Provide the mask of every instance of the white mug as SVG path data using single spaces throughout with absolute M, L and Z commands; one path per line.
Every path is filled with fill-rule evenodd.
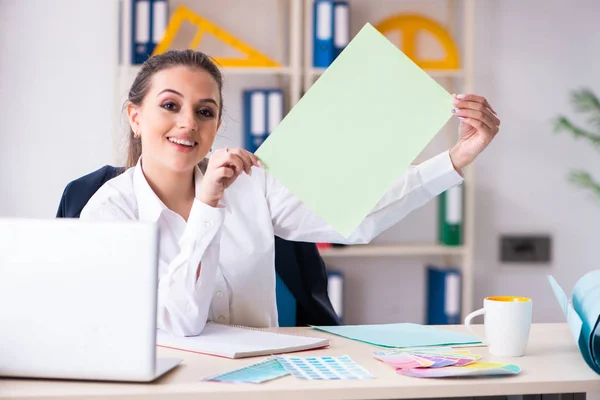
M 498 356 L 517 357 L 525 354 L 530 332 L 532 315 L 532 302 L 531 298 L 511 296 L 493 296 L 484 299 L 484 307 L 471 313 L 466 317 L 464 322 L 467 328 L 473 333 L 475 333 L 471 327 L 471 320 L 478 315 L 484 315 L 484 325 L 486 337 L 483 339 L 483 343 L 488 345 L 488 350 L 490 354 Z

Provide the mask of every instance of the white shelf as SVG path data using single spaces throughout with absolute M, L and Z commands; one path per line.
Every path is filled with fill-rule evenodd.
M 340 247 L 334 247 L 326 249 L 319 249 L 323 258 L 354 257 L 373 257 L 396 256 L 430 256 L 434 255 L 445 256 L 460 256 L 466 253 L 466 248 L 463 246 L 447 246 L 435 244 L 405 244 L 375 245 L 370 244 L 366 245 L 355 245 Z
M 457 70 L 425 70 L 431 77 L 436 78 L 459 78 L 464 76 L 464 72 L 461 68 Z M 327 68 L 311 68 L 308 72 L 313 78 L 321 75 Z

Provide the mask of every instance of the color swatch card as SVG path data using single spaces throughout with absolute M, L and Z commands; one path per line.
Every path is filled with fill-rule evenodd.
M 401 353 L 373 352 L 374 357 L 379 360 L 395 368 L 399 369 L 418 368 L 429 367 L 433 366 L 435 362 L 431 360 L 407 353 Z
M 445 356 L 422 355 L 415 355 L 415 356 L 432 362 L 434 363 L 427 368 L 439 368 L 456 365 L 460 361 L 456 358 L 452 358 Z
M 463 350 L 459 352 L 453 352 L 454 349 L 446 350 L 434 350 L 436 349 L 423 350 L 397 349 L 388 351 L 377 351 L 373 352 L 373 356 L 377 359 L 385 363 L 398 369 L 425 368 L 441 368 L 451 366 L 461 366 L 468 365 L 475 362 L 480 359 L 480 355 L 472 354 L 467 350 Z
M 464 366 L 480 360 L 481 356 L 480 355 L 471 353 L 469 349 L 455 349 L 450 347 L 440 348 L 433 348 L 412 349 L 403 349 L 393 350 L 390 352 L 407 352 L 413 355 L 430 360 L 435 361 L 433 365 L 429 366 L 431 368 L 436 368 L 453 365 L 458 366 Z M 444 362 L 443 360 L 446 360 L 450 362 Z
M 356 363 L 348 356 L 334 357 L 305 357 L 283 356 L 276 356 L 279 361 L 287 371 L 297 378 L 311 380 L 323 380 L 370 379 L 374 377 L 365 369 Z
M 477 356 L 445 355 L 437 355 L 417 354 L 421 357 L 432 361 L 435 363 L 428 368 L 439 368 L 449 366 L 463 366 L 471 364 L 477 361 L 481 357 Z
M 348 237 L 412 163 L 452 116 L 452 96 L 373 26 L 367 23 L 352 39 L 342 52 L 283 119 L 255 153 L 262 162 L 269 173 L 344 237 Z
M 268 358 L 257 363 L 246 366 L 242 368 L 231 371 L 221 374 L 204 378 L 201 380 L 206 381 L 236 383 L 260 383 L 275 379 L 284 376 L 289 375 L 289 373 L 278 360 L 272 358 Z
M 402 375 L 421 378 L 463 377 L 486 376 L 516 375 L 520 372 L 520 368 L 513 364 L 506 364 L 491 362 L 476 362 L 474 363 L 460 367 L 454 366 L 442 368 L 428 368 L 398 369 L 397 372 Z

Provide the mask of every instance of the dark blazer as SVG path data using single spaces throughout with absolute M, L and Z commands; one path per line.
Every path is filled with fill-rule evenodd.
M 296 300 L 296 326 L 313 325 L 339 325 L 340 321 L 333 308 L 327 292 L 327 274 L 325 265 L 314 243 L 298 242 L 290 241 L 275 237 L 275 267 L 277 273 L 288 288 Z M 107 181 L 118 175 L 124 168 L 107 165 L 93 172 L 68 183 L 61 198 L 56 217 L 61 218 L 78 218 L 82 210 L 94 193 Z

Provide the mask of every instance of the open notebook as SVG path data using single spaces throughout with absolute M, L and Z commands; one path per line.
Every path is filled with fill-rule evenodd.
M 320 348 L 330 345 L 327 339 L 270 332 L 238 326 L 223 325 L 209 322 L 199 336 L 187 337 L 179 337 L 171 335 L 163 331 L 157 331 L 157 345 L 163 347 L 225 357 L 234 359 L 239 358 L 285 353 Z

